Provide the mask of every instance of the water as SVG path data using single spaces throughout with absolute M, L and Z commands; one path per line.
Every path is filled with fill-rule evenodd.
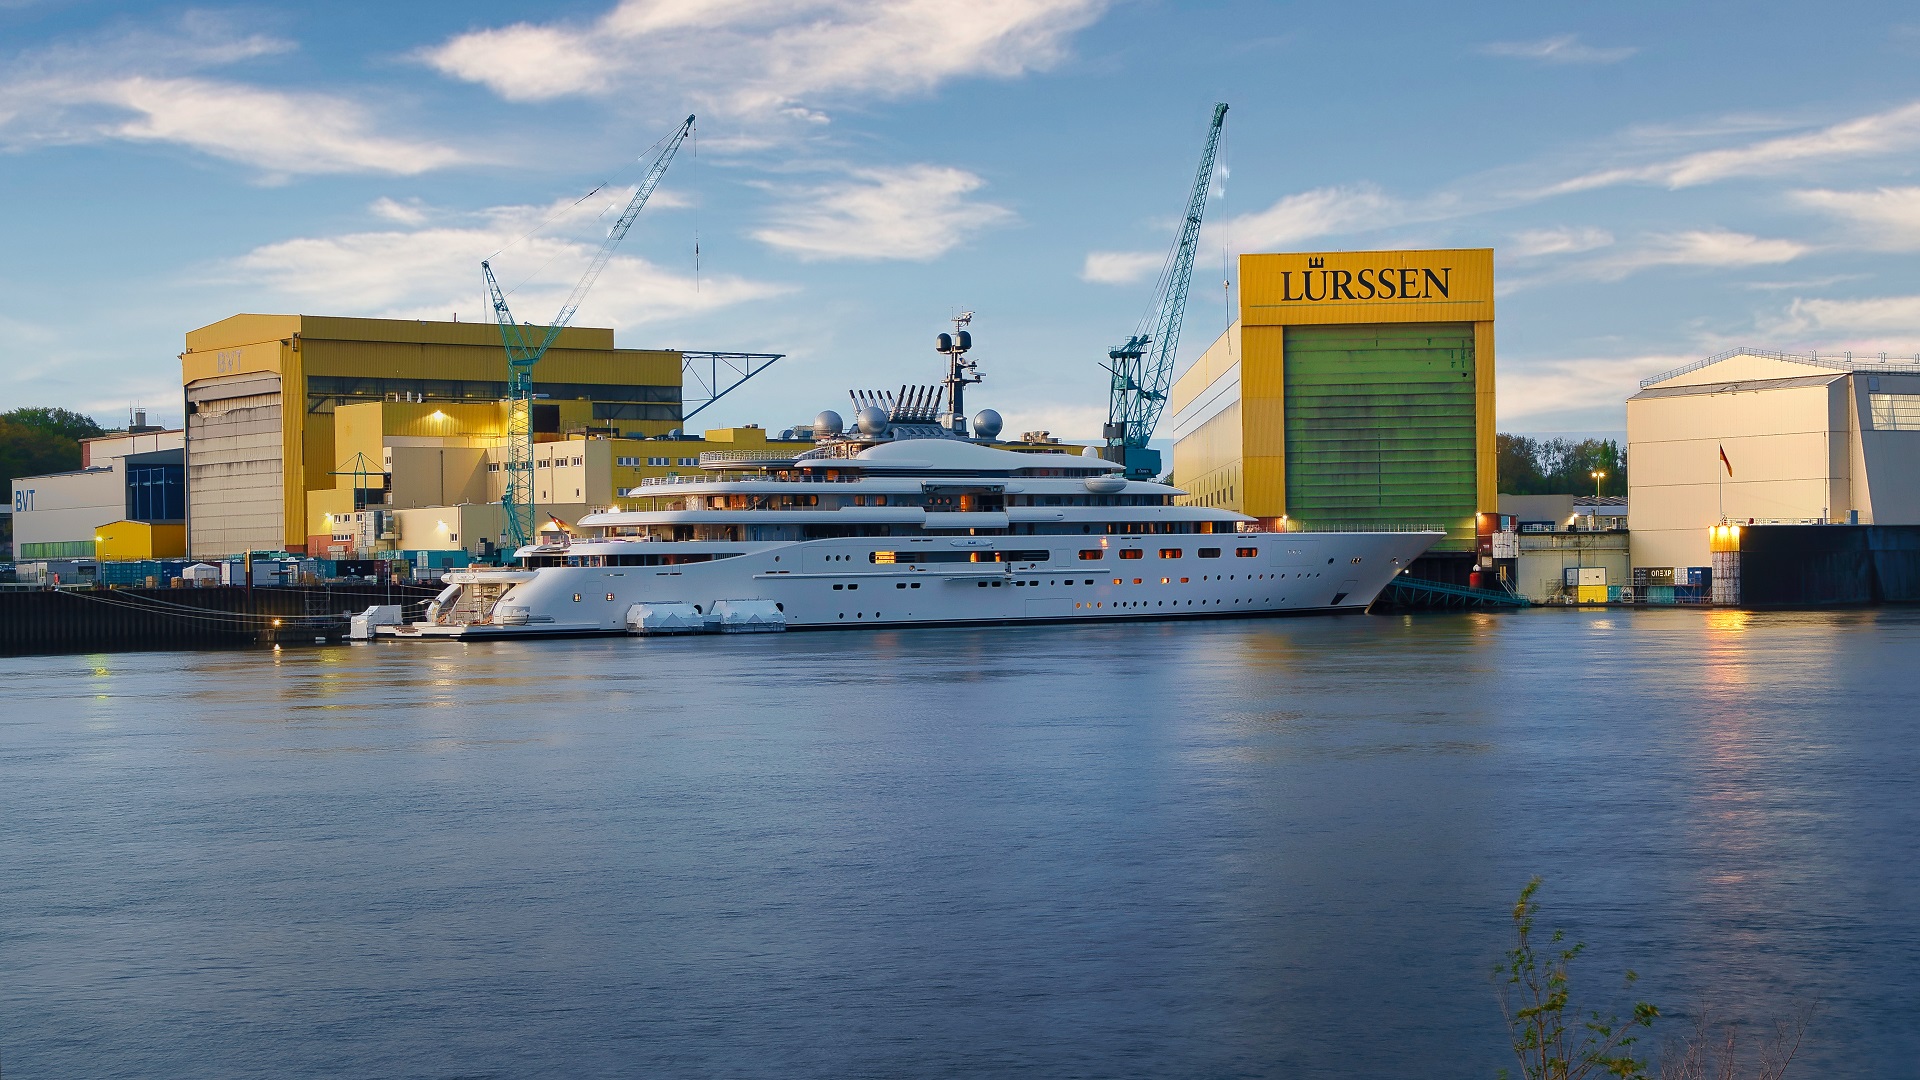
M 10 659 L 10 707 L 0 714 L 0 1065 L 10 1077 L 1081 1076 L 1488 1076 L 1508 1061 L 1490 972 L 1505 942 L 1505 912 L 1528 875 L 1544 875 L 1545 921 L 1591 943 L 1574 976 L 1596 1005 L 1627 1005 L 1619 977 L 1631 965 L 1676 1034 L 1699 1005 L 1759 1022 L 1820 1002 L 1797 1075 L 1913 1075 L 1920 1050 L 1920 901 L 1913 680 L 1920 613 L 1534 613 L 498 644 Z

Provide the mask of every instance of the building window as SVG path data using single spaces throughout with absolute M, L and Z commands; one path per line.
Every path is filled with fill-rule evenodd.
M 619 457 L 617 464 L 623 467 L 638 467 L 641 460 L 637 457 Z
M 684 467 L 696 467 L 698 464 L 698 457 L 682 457 L 677 459 L 677 465 Z
M 572 460 L 572 465 L 577 467 L 583 465 L 583 457 L 574 457 Z
M 666 457 L 648 457 L 647 464 L 654 467 L 664 467 L 670 465 L 670 459 Z
M 1920 395 L 1904 394 L 1870 393 L 1869 400 L 1873 428 L 1877 430 L 1908 431 L 1920 431 Z

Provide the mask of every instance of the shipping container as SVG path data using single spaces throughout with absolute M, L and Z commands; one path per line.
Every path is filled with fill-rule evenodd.
M 1654 585 L 1648 587 L 1646 591 L 1646 602 L 1650 604 L 1673 604 L 1676 598 L 1674 585 Z
M 1606 603 L 1609 598 L 1609 587 L 1604 585 L 1577 586 L 1577 602 L 1581 604 L 1589 604 Z
M 1712 567 L 1688 567 L 1686 571 L 1685 585 L 1696 587 L 1710 587 L 1712 583 Z M 1681 584 L 1677 580 L 1676 585 Z

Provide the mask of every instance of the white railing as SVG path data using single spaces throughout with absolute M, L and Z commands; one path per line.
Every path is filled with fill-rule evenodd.
M 702 468 L 710 464 L 720 464 L 738 462 L 761 463 L 790 463 L 795 459 L 795 455 L 769 450 L 760 451 L 752 450 L 733 450 L 729 451 L 704 451 L 699 454 L 699 461 Z
M 1664 381 L 1695 371 L 1736 356 L 1747 355 L 1790 362 L 1838 371 L 1898 374 L 1920 374 L 1920 353 L 1911 358 L 1891 357 L 1885 353 L 1857 357 L 1850 351 L 1823 356 L 1817 353 L 1797 354 L 1746 347 L 1739 347 L 1717 353 L 1687 365 L 1641 380 L 1639 386 L 1644 389 Z
M 1255 528 L 1244 531 L 1302 533 L 1404 533 L 1435 532 L 1444 533 L 1448 531 L 1444 525 L 1432 523 L 1305 523 L 1288 520 L 1278 529 Z

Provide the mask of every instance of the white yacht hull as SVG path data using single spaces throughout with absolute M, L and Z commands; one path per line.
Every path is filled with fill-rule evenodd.
M 771 601 L 790 629 L 863 629 L 872 627 L 1251 616 L 1364 610 L 1394 577 L 1442 536 L 1432 532 L 1368 532 L 1360 533 L 1248 533 L 1115 536 L 875 537 L 765 543 L 588 543 L 573 550 L 588 552 L 744 552 L 731 557 L 667 566 L 554 566 L 510 571 L 514 583 L 483 620 L 460 622 L 445 619 L 384 628 L 381 633 L 401 637 L 492 638 L 629 633 L 628 612 L 636 605 L 688 604 L 710 614 L 721 601 Z M 998 551 L 1048 552 L 1045 561 L 876 563 L 875 553 L 927 554 Z M 484 581 L 483 571 L 456 575 L 454 581 Z M 1103 550 L 1101 559 L 1081 559 L 1082 550 Z M 1199 557 L 1203 549 L 1219 549 L 1218 557 Z

